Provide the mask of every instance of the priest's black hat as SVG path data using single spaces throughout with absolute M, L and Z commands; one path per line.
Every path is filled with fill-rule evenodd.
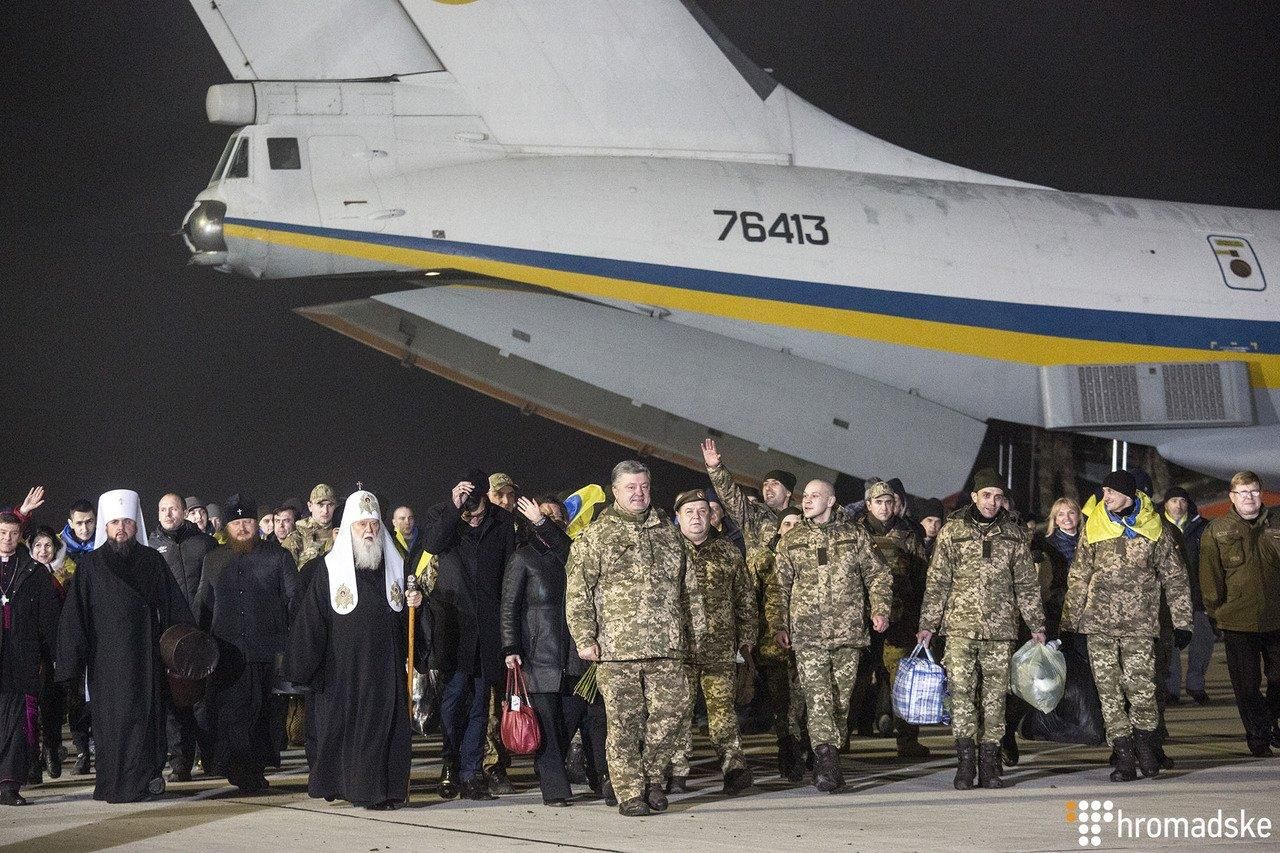
M 234 494 L 226 502 L 222 516 L 224 524 L 240 519 L 249 519 L 258 522 L 257 505 L 253 498 L 246 495 Z

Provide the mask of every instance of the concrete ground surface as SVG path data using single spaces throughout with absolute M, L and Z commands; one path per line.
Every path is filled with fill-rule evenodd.
M 720 796 L 721 775 L 702 737 L 690 793 L 674 796 L 668 813 L 647 818 L 624 818 L 585 792 L 568 809 L 543 807 L 529 759 L 517 759 L 511 775 L 520 793 L 486 803 L 442 801 L 434 794 L 438 749 L 436 739 L 415 743 L 413 802 L 393 812 L 374 812 L 308 798 L 300 750 L 291 750 L 266 795 L 245 797 L 220 780 L 197 776 L 192 783 L 174 784 L 157 801 L 114 806 L 92 800 L 91 778 L 70 775 L 23 790 L 31 806 L 0 809 L 0 849 L 73 853 L 114 848 L 195 851 L 333 850 L 344 851 L 581 849 L 585 850 L 851 850 L 882 851 L 1148 849 L 1224 849 L 1246 845 L 1280 850 L 1280 758 L 1248 758 L 1219 647 L 1208 684 L 1213 703 L 1201 708 L 1185 700 L 1166 714 L 1171 736 L 1167 748 L 1175 766 L 1155 779 L 1123 784 L 1110 783 L 1104 748 L 1022 741 L 1022 763 L 1006 770 L 1004 790 L 953 791 L 953 744 L 945 727 L 929 727 L 924 738 L 935 756 L 918 762 L 896 759 L 891 738 L 855 738 L 852 752 L 843 758 L 849 788 L 838 795 L 817 794 L 810 785 L 793 786 L 777 778 L 770 736 L 754 735 L 745 738 L 757 779 L 756 789 L 734 799 Z M 1148 838 L 1152 818 L 1213 818 L 1220 809 L 1231 817 L 1272 821 L 1269 838 Z M 1080 824 L 1101 826 L 1098 845 L 1080 846 Z M 1144 838 L 1118 838 L 1115 826 L 1133 826 L 1140 817 Z

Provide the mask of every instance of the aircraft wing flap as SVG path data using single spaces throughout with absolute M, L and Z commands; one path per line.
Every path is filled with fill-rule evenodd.
M 984 423 L 896 388 L 785 353 L 659 319 L 542 292 L 502 287 L 452 285 L 377 296 L 375 300 L 406 314 L 423 318 L 517 359 L 525 360 L 628 400 L 808 462 L 815 466 L 858 476 L 901 476 L 917 494 L 947 495 L 962 487 L 985 434 Z

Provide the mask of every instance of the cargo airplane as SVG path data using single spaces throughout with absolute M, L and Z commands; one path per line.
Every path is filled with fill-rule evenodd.
M 206 105 L 210 121 L 236 127 L 206 189 L 198 195 L 182 226 L 195 263 L 260 279 L 312 276 L 394 276 L 407 283 L 401 292 L 300 310 L 304 315 L 380 350 L 521 407 L 648 453 L 697 467 L 697 442 L 711 432 L 747 480 L 779 466 L 802 475 L 896 473 L 918 494 L 947 494 L 963 487 L 991 418 L 1153 444 L 1168 460 L 1215 475 L 1246 467 L 1280 479 L 1280 302 L 1280 212 L 1062 192 L 957 167 L 898 148 L 836 120 L 784 88 L 735 49 L 692 0 L 191 0 L 235 82 L 211 86 Z

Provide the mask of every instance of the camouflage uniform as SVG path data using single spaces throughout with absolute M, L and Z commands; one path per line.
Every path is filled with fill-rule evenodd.
M 782 537 L 777 547 L 776 570 L 777 585 L 769 619 L 775 633 L 787 630 L 795 654 L 800 686 L 805 700 L 810 740 L 815 749 L 823 744 L 839 748 L 845 739 L 850 699 L 853 690 L 860 650 L 870 645 L 864 601 L 869 598 L 871 615 L 889 616 L 892 600 L 892 575 L 878 555 L 865 531 L 853 522 L 835 519 L 822 526 L 806 519 Z
M 728 470 L 722 465 L 713 469 L 707 469 L 709 478 L 727 513 L 742 529 L 749 557 L 754 551 L 766 549 L 778 531 L 780 515 L 767 506 L 750 501 L 741 487 L 736 483 Z
M 971 505 L 952 514 L 938 535 L 923 600 L 919 628 L 947 636 L 944 660 L 951 694 L 953 735 L 958 739 L 974 739 L 984 743 L 999 742 L 1005 732 L 1005 700 L 1009 688 L 1010 659 L 1018 633 L 1018 613 L 1033 633 L 1045 630 L 1038 574 L 1031 555 L 1029 537 L 1023 528 L 1003 510 L 989 522 Z M 981 728 L 976 700 L 981 673 Z
M 726 539 L 714 534 L 698 546 L 683 537 L 686 556 L 685 586 L 690 613 L 690 665 L 687 669 L 690 685 L 688 716 L 692 720 L 694 700 L 700 683 L 706 700 L 709 737 L 721 760 L 722 771 L 726 773 L 746 767 L 735 708 L 737 651 L 743 643 L 754 644 L 757 625 L 757 614 L 753 587 L 740 551 Z M 688 758 L 692 750 L 692 725 L 688 725 L 686 742 L 672 760 L 672 773 L 677 776 L 687 776 L 689 772 Z
M 686 741 L 689 683 L 683 667 L 688 648 L 687 607 L 684 594 L 685 555 L 681 535 L 655 507 L 637 517 L 611 505 L 574 541 L 566 568 L 566 614 L 570 633 L 578 650 L 597 645 L 601 656 L 596 678 L 606 707 L 607 733 L 606 753 L 611 779 L 618 798 L 623 801 L 644 796 L 646 784 L 663 785 L 667 769 L 676 750 Z
M 769 623 L 768 615 L 776 606 L 776 559 L 772 549 L 764 548 L 753 553 L 748 559 L 748 568 L 754 582 L 759 624 L 755 658 L 768 695 L 769 709 L 774 731 L 780 742 L 787 736 L 799 740 L 803 735 L 801 723 L 805 713 L 793 654 L 779 646 Z
M 1175 542 L 1163 529 L 1154 541 L 1139 534 L 1130 539 L 1124 535 L 1090 543 L 1087 522 L 1070 569 L 1062 616 L 1062 630 L 1088 635 L 1087 648 L 1101 703 L 1108 741 L 1132 735 L 1134 730 L 1155 731 L 1160 723 L 1155 696 L 1155 662 L 1154 639 L 1160 632 L 1161 587 L 1175 626 L 1189 629 L 1193 618 L 1186 569 Z M 1107 512 L 1100 504 L 1093 512 Z M 1131 710 L 1126 714 L 1126 698 Z
M 308 517 L 298 521 L 293 532 L 286 539 L 282 545 L 293 554 L 293 548 L 288 543 L 297 537 L 295 546 L 298 551 L 297 564 L 302 567 L 313 558 L 327 554 L 333 543 L 333 525 L 319 525 L 314 518 Z
M 927 576 L 928 565 L 921 537 L 912 525 L 900 518 L 891 517 L 887 524 L 882 524 L 868 513 L 858 521 L 868 533 L 878 554 L 893 573 L 893 602 L 889 618 L 890 623 L 883 639 L 882 661 L 887 673 L 890 690 L 895 682 L 898 664 L 915 646 L 917 629 Z M 900 744 L 918 739 L 919 727 L 908 724 L 899 719 L 894 724 Z

